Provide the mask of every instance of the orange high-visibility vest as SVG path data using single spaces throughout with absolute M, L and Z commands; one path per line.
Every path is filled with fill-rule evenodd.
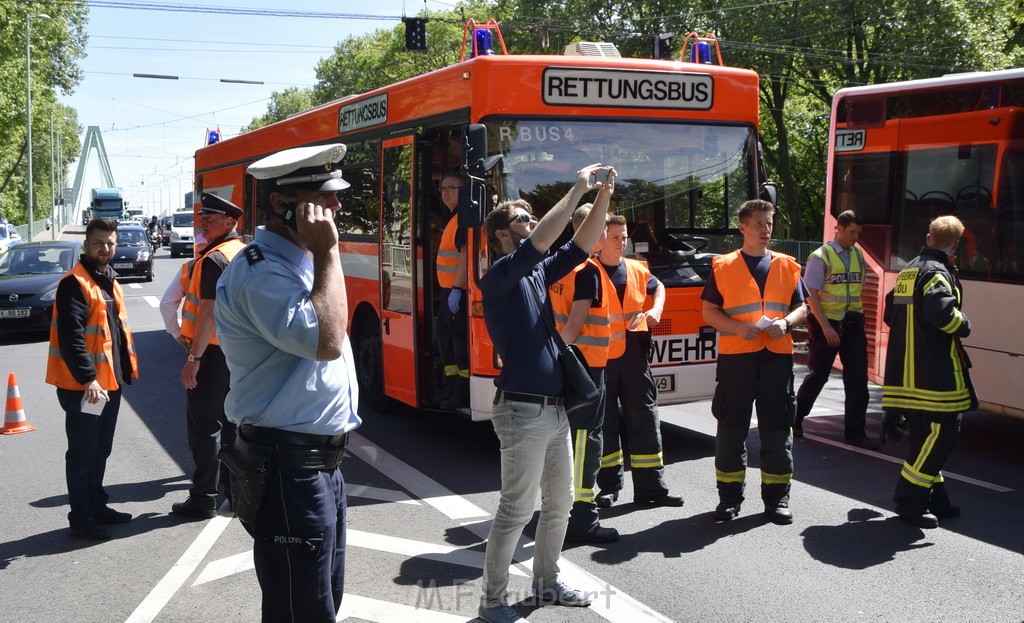
M 615 289 L 606 271 L 602 269 L 602 273 L 604 281 L 614 294 L 610 298 L 611 338 L 610 359 L 619 358 L 625 351 L 625 339 L 626 331 L 644 332 L 648 330 L 646 318 L 642 319 L 636 327 L 629 329 L 630 323 L 643 309 L 648 296 L 646 289 L 650 276 L 650 271 L 644 262 L 628 258 L 623 258 L 627 271 L 627 283 L 621 304 Z
M 798 263 L 791 256 L 773 252 L 762 299 L 759 288 L 739 251 L 713 258 L 713 268 L 718 289 L 723 298 L 722 310 L 725 315 L 737 321 L 755 323 L 763 316 L 773 320 L 785 317 L 789 313 L 794 292 L 799 284 L 801 269 Z M 757 352 L 766 348 L 779 354 L 793 354 L 793 335 L 789 333 L 778 339 L 771 339 L 763 331 L 757 338 L 748 341 L 735 334 L 721 332 L 719 342 L 719 353 L 724 354 L 736 354 Z
M 217 245 L 206 250 L 193 264 L 192 271 L 188 284 L 182 310 L 182 318 L 181 335 L 190 341 L 195 338 L 196 325 L 202 301 L 201 297 L 202 271 L 203 260 L 213 252 L 219 252 L 230 262 L 233 258 L 246 245 L 239 236 L 225 240 Z M 209 343 L 214 345 L 218 344 L 215 331 Z
M 116 378 L 113 368 L 113 346 L 112 331 L 117 329 L 108 325 L 107 306 L 103 289 L 98 285 L 83 265 L 79 262 L 65 275 L 76 279 L 85 294 L 89 307 L 84 329 L 84 337 L 86 349 L 96 369 L 96 380 L 104 391 L 114 391 L 120 388 L 120 380 Z M 58 310 L 54 304 L 52 316 L 45 382 L 67 390 L 84 391 L 85 387 L 76 380 L 61 356 L 57 332 Z M 123 291 L 118 281 L 113 282 L 114 299 L 120 323 L 124 330 L 132 379 L 138 379 L 138 363 L 123 297 Z
M 602 285 L 599 289 L 598 307 L 591 306 L 578 335 L 574 342 L 580 349 L 590 367 L 606 367 L 609 356 L 611 327 L 608 289 Z M 575 290 L 575 280 L 579 272 L 588 265 L 596 268 L 599 274 L 604 272 L 592 258 L 576 267 L 576 268 L 549 288 L 551 305 L 554 315 L 556 330 L 561 331 L 568 320 L 574 302 Z
M 436 274 L 439 285 L 443 288 L 450 289 L 454 286 L 458 267 L 459 251 L 456 245 L 456 236 L 458 228 L 459 218 L 456 213 L 448 222 L 443 232 L 439 245 L 436 261 Z

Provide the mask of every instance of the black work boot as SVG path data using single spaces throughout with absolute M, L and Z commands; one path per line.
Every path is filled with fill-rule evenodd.
M 440 404 L 441 408 L 447 410 L 454 410 L 462 408 L 468 408 L 470 405 L 470 398 L 469 379 L 461 376 L 457 376 L 451 396 Z

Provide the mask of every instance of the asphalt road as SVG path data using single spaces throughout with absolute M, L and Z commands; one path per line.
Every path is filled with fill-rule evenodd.
M 926 532 L 894 518 L 889 501 L 906 445 L 872 453 L 842 445 L 841 382 L 833 378 L 805 426 L 808 438 L 796 443 L 792 526 L 774 526 L 761 518 L 757 492 L 757 429 L 751 431 L 748 501 L 737 521 L 714 523 L 713 421 L 706 402 L 662 409 L 667 477 L 674 491 L 687 498 L 684 508 L 642 510 L 632 505 L 629 484 L 618 504 L 603 512 L 603 522 L 623 534 L 616 544 L 565 548 L 562 577 L 598 596 L 591 609 L 517 607 L 534 622 L 761 621 L 980 621 L 1024 621 L 1024 422 L 982 413 L 969 414 L 946 474 L 951 494 L 965 515 Z M 179 265 L 164 249 L 158 255 L 156 281 L 125 286 L 129 312 L 141 361 L 141 379 L 126 391 L 106 482 L 113 506 L 137 516 L 131 523 L 112 527 L 117 538 L 100 544 L 71 538 L 67 532 L 63 416 L 52 387 L 44 384 L 46 337 L 0 338 L 1 372 L 15 372 L 28 421 L 39 430 L 0 438 L 0 622 L 247 622 L 259 620 L 260 595 L 251 561 L 251 539 L 230 515 L 199 522 L 182 522 L 168 514 L 171 503 L 185 498 L 191 466 L 184 431 L 184 392 L 177 377 L 185 355 L 164 331 L 155 304 Z M 472 621 L 478 603 L 485 534 L 498 500 L 498 445 L 489 424 L 396 407 L 380 413 L 363 409 L 364 425 L 353 438 L 344 465 L 350 503 L 346 598 L 339 621 L 439 623 Z M 528 593 L 532 524 L 524 537 L 510 587 L 514 602 Z M 879 389 L 874 387 L 868 432 L 877 434 Z

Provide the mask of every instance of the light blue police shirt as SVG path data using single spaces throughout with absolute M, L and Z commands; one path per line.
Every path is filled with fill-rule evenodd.
M 350 340 L 345 336 L 341 357 L 331 361 L 316 361 L 319 332 L 318 320 L 310 298 L 313 282 L 312 255 L 288 240 L 261 227 L 256 232 L 254 248 L 241 251 L 224 271 L 217 285 L 215 311 L 217 338 L 225 356 L 230 373 L 230 390 L 225 401 L 225 413 L 232 422 L 312 434 L 335 435 L 353 430 L 362 423 L 357 413 L 358 389 Z

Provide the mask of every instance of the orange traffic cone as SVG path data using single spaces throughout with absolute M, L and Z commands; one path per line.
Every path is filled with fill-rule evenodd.
M 32 426 L 27 422 L 14 372 L 9 373 L 5 418 L 4 426 L 1 432 L 6 435 L 28 432 L 36 430 L 36 427 Z

